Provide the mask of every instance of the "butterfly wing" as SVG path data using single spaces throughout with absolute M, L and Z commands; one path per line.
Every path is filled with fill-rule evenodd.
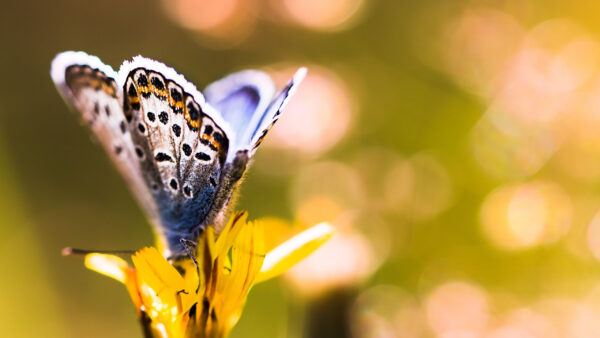
M 251 148 L 251 153 L 253 154 L 264 139 L 269 130 L 272 128 L 279 118 L 281 113 L 293 95 L 304 78 L 307 72 L 306 68 L 299 68 L 292 78 L 280 92 L 276 95 L 260 118 L 256 128 L 252 133 L 252 137 L 250 142 Z
M 208 216 L 221 184 L 222 172 L 229 146 L 225 123 L 217 112 L 205 102 L 203 97 L 194 86 L 173 70 L 162 63 L 136 56 L 131 62 L 125 62 L 121 67 L 119 73 L 119 82 L 123 84 L 124 99 L 123 108 L 132 137 L 135 152 L 140 164 L 143 178 L 158 206 L 159 215 L 168 246 L 173 256 L 186 255 L 180 239 L 196 240 L 199 231 L 211 220 Z
M 248 150 L 250 156 L 252 155 L 268 131 L 277 120 L 287 101 L 294 92 L 306 73 L 306 69 L 301 67 L 287 85 L 271 101 L 274 91 L 274 85 L 269 76 L 263 72 L 252 70 L 247 70 L 232 74 L 208 86 L 205 90 L 206 100 L 219 111 L 221 115 L 235 133 L 232 137 L 235 141 L 230 144 L 231 150 L 227 158 L 227 162 L 233 162 L 237 152 L 241 150 Z
M 306 69 L 300 69 L 286 87 L 269 102 L 273 92 L 272 82 L 266 74 L 255 71 L 247 71 L 231 75 L 211 85 L 207 90 L 209 101 L 219 109 L 221 113 L 208 104 L 195 87 L 172 69 L 161 63 L 141 57 L 125 62 L 117 73 L 98 59 L 81 52 L 67 52 L 57 55 L 52 64 L 51 75 L 61 94 L 89 126 L 128 182 L 135 195 L 157 228 L 157 232 L 166 246 L 165 256 L 178 257 L 187 255 L 180 239 L 196 240 L 199 232 L 208 224 L 222 224 L 227 207 L 252 155 L 277 118 L 304 75 Z
M 301 67 L 284 88 L 272 99 L 274 88 L 270 78 L 265 73 L 251 70 L 239 72 L 228 76 L 208 86 L 205 91 L 207 101 L 219 109 L 221 115 L 225 121 L 229 123 L 234 134 L 230 134 L 230 145 L 226 162 L 223 168 L 220 188 L 215 198 L 209 217 L 217 227 L 225 222 L 230 204 L 245 172 L 251 158 L 271 127 L 275 124 L 288 101 L 295 91 L 305 75 L 306 69 Z
M 138 201 L 155 224 L 158 220 L 158 214 L 156 206 L 148 192 L 147 186 L 143 180 L 138 163 L 134 153 L 134 149 L 121 104 L 121 90 L 117 82 L 117 73 L 109 66 L 101 62 L 99 58 L 87 54 L 83 52 L 69 52 L 59 53 L 52 62 L 51 71 L 51 76 L 60 93 L 70 107 L 78 112 L 83 122 L 88 125 L 97 139 L 128 183 Z
M 227 122 L 236 135 L 236 144 L 231 144 L 232 148 L 239 149 L 243 144 L 247 144 L 251 138 L 252 126 L 256 126 L 261 113 L 265 111 L 275 91 L 273 83 L 271 79 L 266 73 L 255 70 L 246 70 L 237 73 L 231 74 L 211 84 L 205 88 L 204 92 L 207 102 L 216 109 Z

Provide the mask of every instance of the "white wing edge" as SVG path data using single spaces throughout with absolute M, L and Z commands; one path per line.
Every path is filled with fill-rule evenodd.
M 289 101 L 296 91 L 299 85 L 302 81 L 306 75 L 307 71 L 307 67 L 300 67 L 295 73 L 291 79 L 286 85 L 273 99 L 269 105 L 267 109 L 275 111 L 270 113 L 276 114 L 274 113 L 279 110 L 281 114 L 282 113 Z M 275 119 L 276 122 L 275 116 L 273 116 L 268 120 L 262 122 L 260 126 L 257 127 L 256 132 L 253 137 L 249 145 L 252 155 L 256 150 L 254 147 L 260 138 L 264 130 L 268 129 L 270 125 Z M 280 95 L 286 95 L 281 103 L 276 107 L 271 105 L 276 102 L 276 101 Z
M 122 86 L 119 85 L 116 73 L 111 66 L 104 64 L 98 57 L 90 55 L 82 51 L 66 51 L 57 54 L 51 63 L 51 67 L 50 74 L 53 81 L 54 82 L 63 98 L 71 108 L 74 108 L 71 103 L 72 99 L 72 93 L 66 84 L 65 73 L 66 68 L 73 65 L 87 65 L 103 72 L 108 76 L 114 79 L 117 83 L 118 97 L 122 97 Z

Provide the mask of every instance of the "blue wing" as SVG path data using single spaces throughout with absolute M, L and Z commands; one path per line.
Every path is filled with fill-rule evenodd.
M 230 147 L 226 162 L 232 162 L 239 150 L 248 150 L 250 157 L 261 142 L 268 131 L 277 120 L 282 110 L 304 76 L 306 72 L 306 68 L 300 68 L 286 86 L 273 98 L 274 90 L 273 82 L 267 74 L 254 70 L 248 70 L 232 74 L 208 86 L 204 92 L 206 101 L 220 112 L 222 117 L 229 125 L 234 134 L 230 138 Z

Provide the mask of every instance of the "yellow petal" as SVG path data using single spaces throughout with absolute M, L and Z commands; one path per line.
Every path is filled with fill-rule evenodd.
M 277 218 L 273 217 L 264 217 L 255 221 L 262 224 L 264 228 L 264 232 L 269 236 L 265 236 L 265 248 L 267 252 L 272 250 L 287 239 L 293 236 L 294 231 L 294 227 L 289 222 L 282 219 Z
M 185 288 L 185 282 L 183 278 L 175 268 L 153 247 L 150 247 L 139 250 L 132 258 L 133 262 L 136 268 L 138 274 L 138 278 L 148 284 L 156 293 L 166 288 L 170 289 L 170 291 L 176 292 Z
M 89 269 L 112 278 L 122 283 L 125 283 L 127 274 L 126 271 L 130 268 L 127 262 L 119 257 L 113 255 L 94 253 L 85 255 L 85 266 Z
M 320 223 L 302 232 L 278 246 L 267 254 L 265 258 L 259 275 L 257 276 L 256 283 L 275 277 L 279 275 L 309 255 L 317 249 L 331 237 L 336 230 L 329 223 Z
M 219 255 L 224 253 L 224 250 L 228 250 L 233 244 L 240 230 L 246 222 L 248 214 L 245 210 L 241 212 L 235 212 L 230 218 L 227 224 L 223 230 L 219 235 L 214 247 L 214 255 Z

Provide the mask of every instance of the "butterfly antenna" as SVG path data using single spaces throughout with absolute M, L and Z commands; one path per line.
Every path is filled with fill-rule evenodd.
M 70 247 L 66 247 L 61 252 L 63 256 L 83 256 L 94 253 L 103 254 L 108 254 L 124 256 L 127 255 L 132 255 L 137 251 L 133 250 L 91 250 L 74 248 Z

